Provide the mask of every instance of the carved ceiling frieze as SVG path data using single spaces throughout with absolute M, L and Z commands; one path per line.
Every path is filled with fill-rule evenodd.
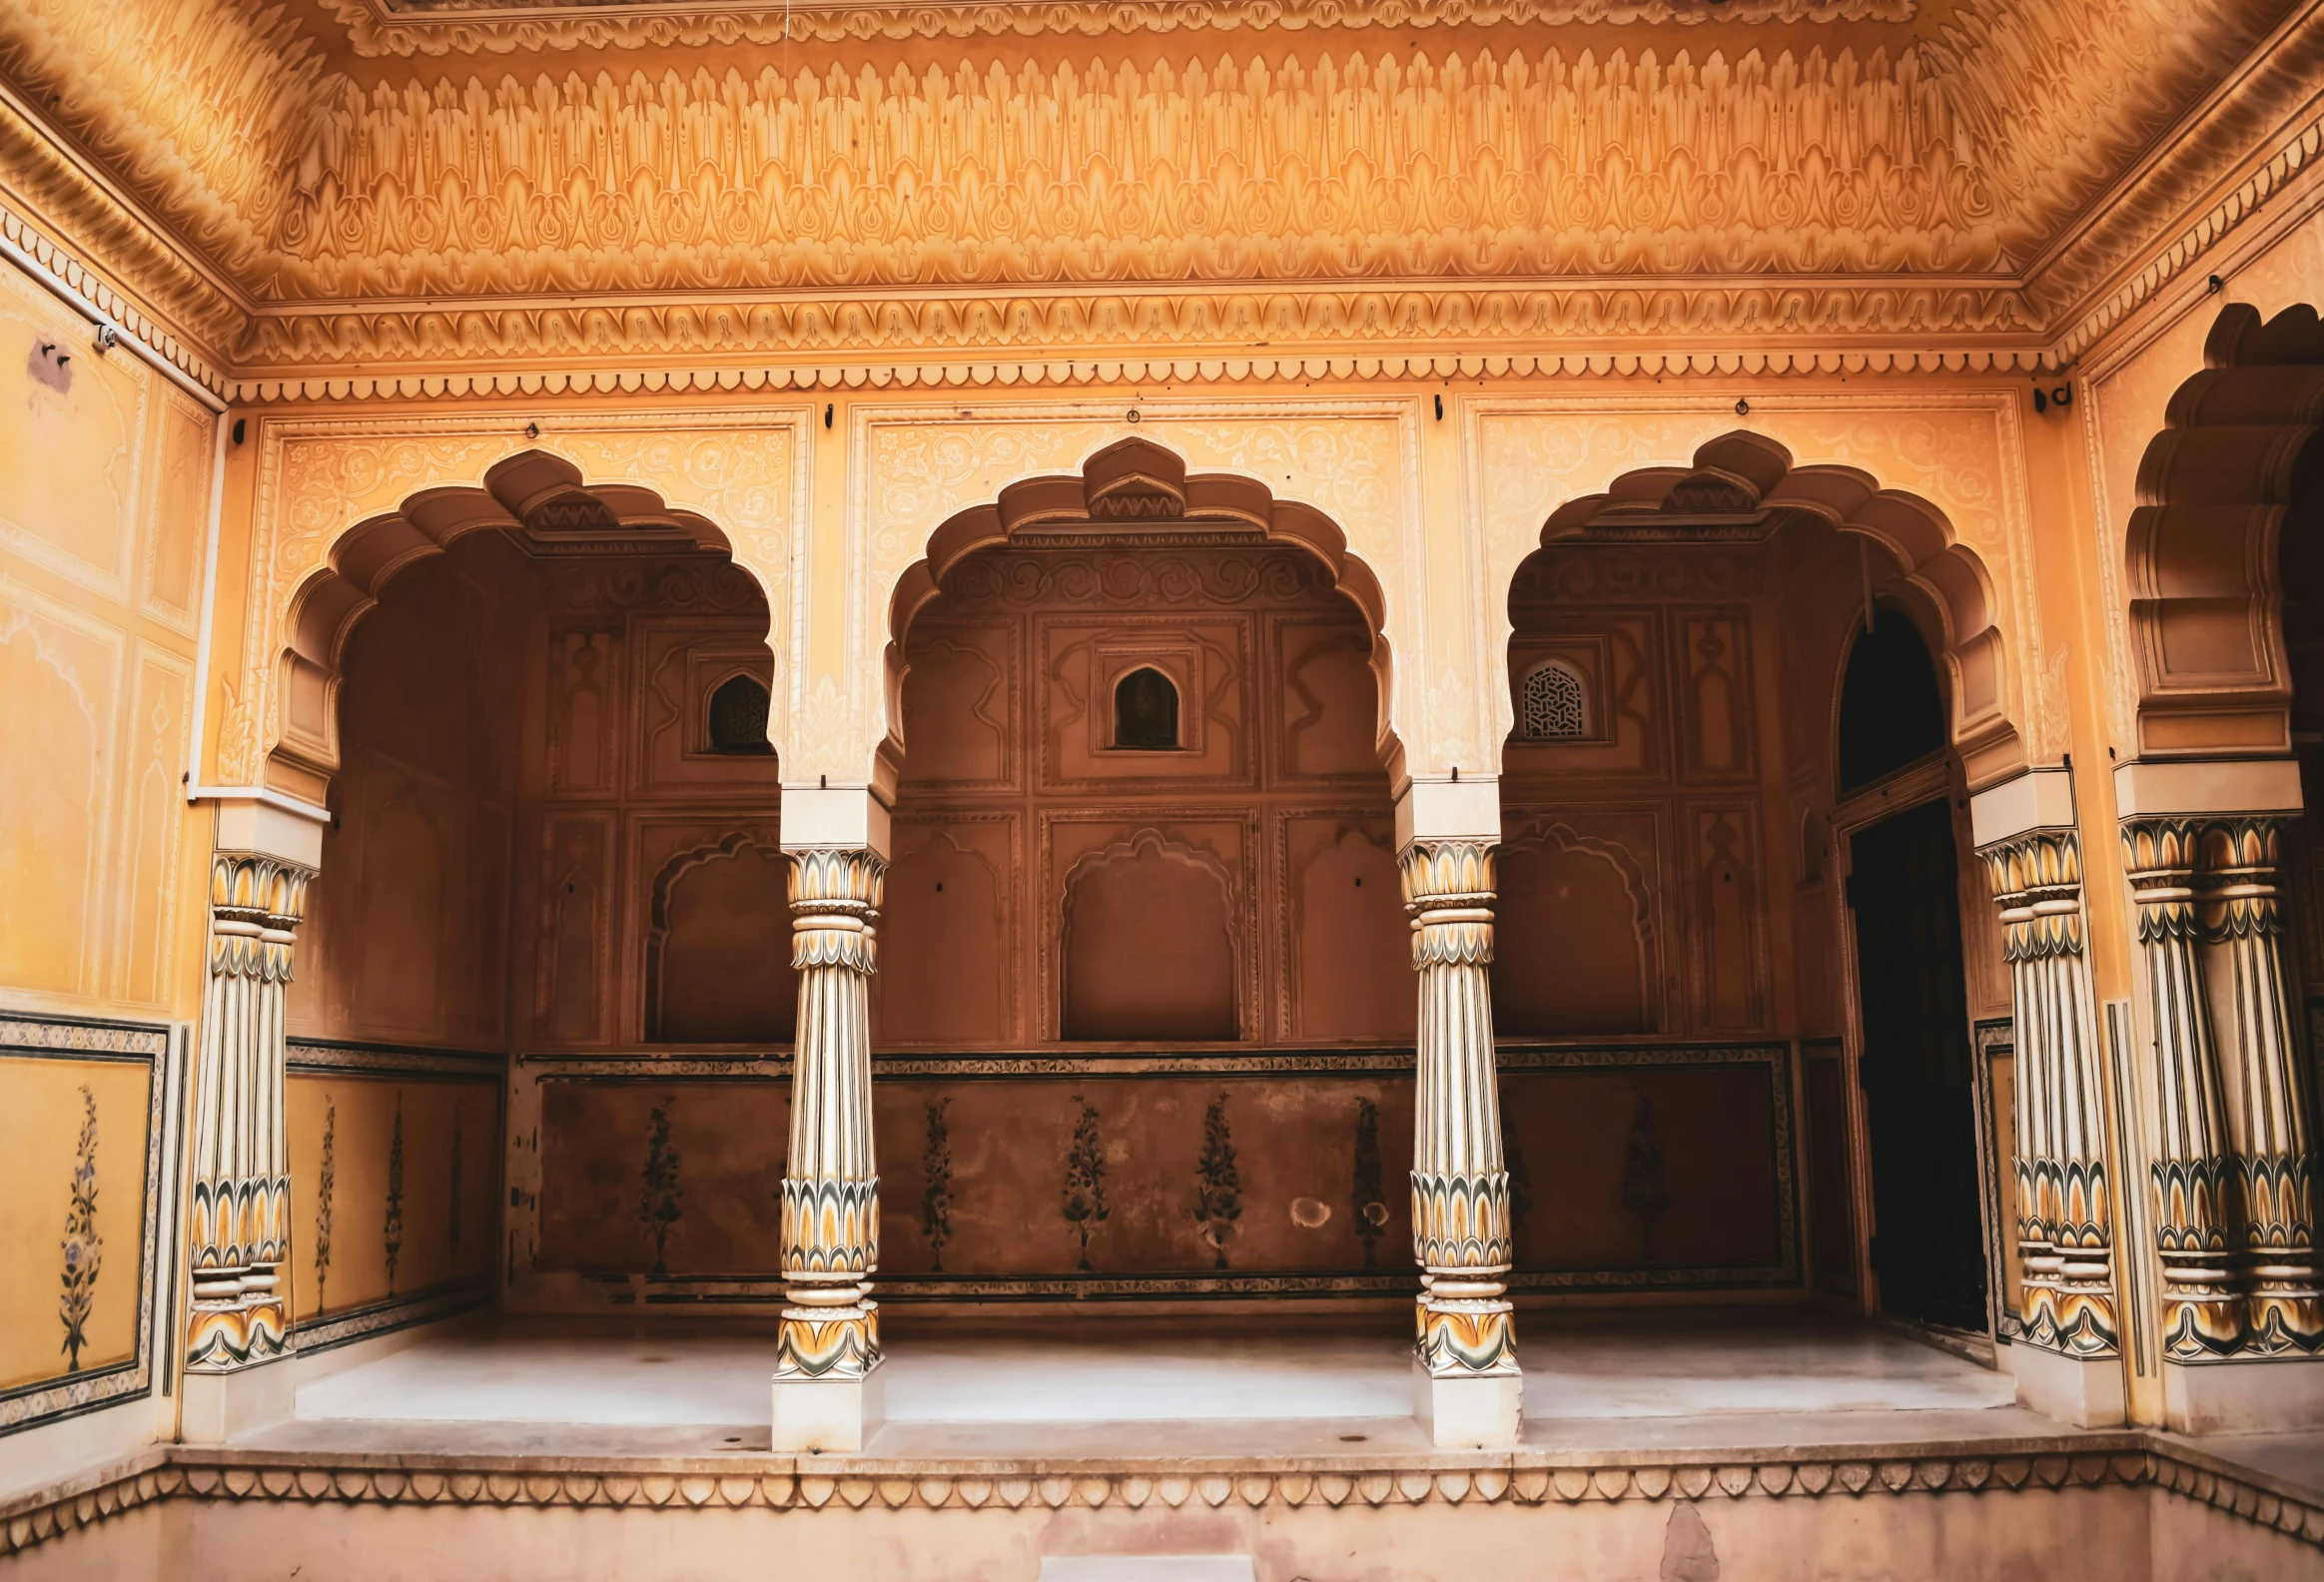
M 1471 26 L 1514 24 L 1697 26 L 1704 24 L 1903 22 L 1917 14 L 1917 0 L 1017 0 L 1000 3 L 859 3 L 855 0 L 812 0 L 790 7 L 738 0 L 643 0 L 534 3 L 521 0 L 326 0 L 357 53 L 367 57 L 442 56 L 568 50 L 640 49 L 815 41 L 1025 38 L 1209 30 Z
M 514 360 L 537 366 L 1071 358 L 1137 349 L 1230 356 L 1468 348 L 1559 355 L 1573 342 L 1756 346 L 1808 336 L 2022 359 L 2095 334 L 2284 183 L 2312 150 L 2298 125 L 2324 69 L 2324 11 L 2272 0 L 1959 0 L 1898 32 L 1917 0 L 1726 0 L 1709 26 L 1711 0 L 1033 0 L 999 5 L 811 2 L 790 9 L 849 53 L 792 73 L 735 64 L 781 10 L 712 0 L 524 4 L 497 0 L 319 0 L 255 11 L 214 0 L 26 0 L 0 8 L 0 189 L 245 384 L 340 379 L 368 364 L 450 372 Z M 1449 32 L 1434 51 L 1360 30 L 1518 21 L 1664 26 L 1636 44 L 1482 49 Z M 1293 47 L 1242 59 L 1085 57 L 1084 11 L 1108 35 L 1267 27 Z M 883 40 L 1015 40 L 1016 55 L 931 63 Z M 1825 24 L 1829 44 L 1750 43 L 1751 19 Z M 359 83 L 334 28 L 372 32 L 383 60 Z

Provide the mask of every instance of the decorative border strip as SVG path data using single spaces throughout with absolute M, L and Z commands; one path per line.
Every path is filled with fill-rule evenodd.
M 136 1335 L 132 1357 L 107 1366 L 31 1382 L 0 1392 L 0 1436 L 95 1411 L 153 1393 L 156 1271 L 159 1262 L 164 1159 L 168 1144 L 166 1094 L 174 1031 L 170 1025 L 0 1012 L 0 1056 L 142 1065 L 147 1071 L 148 1097 L 147 1137 L 136 1294 Z
M 495 1292 L 494 1282 L 489 1278 L 452 1285 L 408 1297 L 396 1298 L 294 1324 L 294 1349 L 301 1354 L 316 1352 L 465 1312 L 491 1303 Z
M 508 1057 L 497 1053 L 464 1051 L 307 1039 L 286 1040 L 286 1069 L 289 1074 L 307 1076 L 356 1075 L 442 1077 L 497 1085 L 507 1070 Z
M 984 39 L 1205 30 L 1524 25 L 1665 25 L 1910 21 L 1918 12 L 1916 0 L 1736 0 L 1722 8 L 1719 0 L 1022 0 L 1001 4 L 964 4 L 954 0 L 807 0 L 793 11 L 754 0 L 634 0 L 618 9 L 545 0 L 479 0 L 420 6 L 401 0 L 329 0 L 332 15 L 347 28 L 354 52 L 367 58 L 560 50 L 949 38 Z
M 2105 1487 L 2156 1488 L 2323 1548 L 2324 1505 L 2310 1494 L 2142 1429 L 2110 1434 L 1949 1445 L 1895 1455 L 1867 1446 L 1854 1459 L 1743 1451 L 1717 1460 L 1521 1452 L 1512 1455 L 1091 1461 L 857 1460 L 845 1468 L 803 1457 L 754 1455 L 667 1459 L 444 1455 L 437 1457 L 236 1451 L 186 1446 L 158 1447 L 105 1473 L 0 1506 L 0 1555 L 20 1552 L 126 1511 L 162 1500 L 457 1507 L 819 1511 L 1208 1508 L 1385 1507 L 1470 1504 L 1571 1505 L 1597 1502 L 2069 1491 Z

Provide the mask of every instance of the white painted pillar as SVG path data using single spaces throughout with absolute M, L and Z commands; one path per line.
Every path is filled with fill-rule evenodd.
M 880 1414 L 877 1371 L 883 1357 L 869 1275 L 878 1267 L 879 1200 L 872 1123 L 869 988 L 876 965 L 876 929 L 888 852 L 887 810 L 868 789 L 785 788 L 782 821 L 799 988 L 789 1145 L 782 1187 L 783 1270 L 787 1287 L 773 1381 L 773 1448 L 777 1451 L 859 1451 Z
M 2016 1157 L 2013 1163 L 2018 1198 L 2018 1235 L 2023 1272 L 2022 1333 L 2008 1348 L 2021 1402 L 2049 1415 L 2088 1427 L 2121 1423 L 2127 1415 L 2115 1277 L 2114 1211 L 2109 1177 L 2100 1042 L 2088 957 L 2082 862 L 2069 773 L 2061 768 L 2029 771 L 1971 799 L 1973 837 L 2001 917 L 2014 1000 Z
M 2218 1273 L 2215 1322 L 2190 1336 L 2174 1325 L 2173 1291 L 2163 1293 L 2165 1417 L 2170 1427 L 2191 1433 L 2280 1430 L 2324 1425 L 2324 1302 L 2315 1247 L 2314 1162 L 2308 1071 L 2291 989 L 2279 878 L 2283 827 L 2302 807 L 2298 766 L 2288 758 L 2213 761 L 2149 760 L 2119 765 L 2114 784 L 2134 890 L 2141 856 L 2167 852 L 2184 893 L 2176 952 L 2164 958 L 2147 948 L 2150 1003 L 2174 998 L 2175 1019 L 2155 1018 L 2162 1076 L 2157 1108 L 2167 1153 L 2156 1169 L 2159 1194 L 2174 1125 L 2192 1103 L 2211 1106 L 2215 1117 L 2200 1141 L 2202 1165 L 2188 1182 L 2209 1187 L 2217 1201 L 2204 1269 Z M 2209 1057 L 2212 1092 L 2190 1087 L 2189 1054 Z
M 320 866 L 324 814 L 296 814 L 255 799 L 219 804 L 211 876 L 208 972 L 197 1053 L 189 1228 L 190 1305 L 185 1328 L 184 1433 L 192 1442 L 216 1442 L 291 1414 L 288 1372 L 263 1366 L 290 1354 L 291 1338 L 284 1270 L 289 1257 L 290 1195 L 284 1103 L 284 1012 L 297 928 L 305 916 L 307 891 Z
M 1398 847 L 1403 899 L 1411 921 L 1419 997 L 1414 1158 L 1411 1182 L 1414 1246 L 1422 1284 L 1415 1317 L 1416 1411 L 1438 1446 L 1507 1447 L 1517 1444 L 1521 1425 L 1521 1381 L 1505 1279 L 1512 1262 L 1509 1182 L 1503 1158 L 1489 980 L 1493 940 L 1494 850 L 1499 838 L 1498 784 L 1488 780 L 1413 782 L 1398 801 Z

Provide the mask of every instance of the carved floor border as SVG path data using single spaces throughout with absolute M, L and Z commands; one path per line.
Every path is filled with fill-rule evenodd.
M 171 1445 L 0 1506 L 0 1556 L 18 1553 L 148 1504 L 175 1499 L 289 1504 L 796 1512 L 934 1510 L 1372 1508 L 1460 1504 L 1550 1507 L 1597 1503 L 2090 1490 L 2110 1486 L 2161 1490 L 2324 1548 L 2324 1499 L 2146 1429 L 1979 1443 L 1853 1446 L 1855 1456 L 1819 1456 L 1788 1448 L 1734 1451 L 1716 1459 L 1635 1452 L 1412 1454 L 1397 1456 L 1092 1459 L 823 1459 L 750 1453 L 716 1457 L 581 1457 L 268 1452 Z

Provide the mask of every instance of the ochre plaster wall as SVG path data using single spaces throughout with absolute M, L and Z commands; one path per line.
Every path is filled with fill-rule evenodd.
M 175 1050 L 173 1026 L 191 1020 L 199 1003 L 209 830 L 183 797 L 213 437 L 209 413 L 126 350 L 101 355 L 86 323 L 12 268 L 0 268 L 0 1253 L 11 1273 L 0 1284 L 0 1486 L 53 1471 L 57 1460 L 114 1454 L 151 1436 L 150 1410 L 93 1411 L 155 1392 L 159 1335 L 176 1293 L 161 1288 L 167 1122 L 162 1100 Z

